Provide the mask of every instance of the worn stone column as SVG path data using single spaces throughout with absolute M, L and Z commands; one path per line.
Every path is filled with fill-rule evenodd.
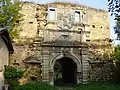
M 88 48 L 86 47 L 87 48 L 82 48 L 82 69 L 83 79 L 83 83 L 86 83 L 88 80 L 88 73 L 89 69 L 88 56 Z

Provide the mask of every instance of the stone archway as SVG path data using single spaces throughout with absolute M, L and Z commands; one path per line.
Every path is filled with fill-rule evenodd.
M 54 71 L 55 75 L 54 84 L 58 86 L 65 86 L 63 85 L 68 86 L 72 86 L 76 84 L 77 84 L 77 75 L 76 77 L 77 73 L 77 67 L 75 62 L 71 59 L 67 57 L 64 57 L 56 61 L 55 65 L 54 66 Z
M 73 68 L 74 70 L 73 71 L 75 70 L 76 73 L 73 74 L 77 76 L 74 77 L 72 78 L 76 78 L 76 80 L 74 79 L 74 83 L 78 84 L 82 82 L 82 69 L 81 60 L 78 59 L 78 58 L 71 54 L 65 53 L 67 54 L 61 54 L 55 57 L 50 63 L 49 73 L 50 77 L 49 75 L 50 80 L 50 84 L 53 85 L 54 85 L 55 76 L 54 69 L 54 68 L 56 61 L 61 61 L 61 60 L 66 58 L 70 60 L 71 62 L 72 65 L 73 63 Z M 69 66 L 68 64 L 68 66 L 67 69 Z M 72 73 L 72 72 L 68 72 L 71 73 Z M 64 62 L 64 64 L 65 64 L 65 63 Z M 72 80 L 71 79 L 71 81 L 72 81 Z

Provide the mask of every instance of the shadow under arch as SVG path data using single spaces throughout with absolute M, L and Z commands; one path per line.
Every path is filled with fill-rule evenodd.
M 65 57 L 70 58 L 72 60 L 74 60 L 72 61 L 76 64 L 77 68 L 77 72 L 81 72 L 82 70 L 81 60 L 78 59 L 75 55 L 71 54 L 64 54 L 66 55 L 62 54 L 57 55 L 54 59 L 51 60 L 49 66 L 50 64 L 49 68 L 50 66 L 49 70 L 52 71 L 54 70 L 54 66 L 57 60 L 58 60 Z
M 82 70 L 81 60 L 76 57 L 75 55 L 68 53 L 65 54 L 61 54 L 57 55 L 54 59 L 51 60 L 49 64 L 50 66 L 49 65 L 50 69 L 49 67 L 50 79 L 50 83 L 51 85 L 55 85 L 54 80 L 55 82 L 55 78 L 54 67 L 57 61 L 59 61 L 63 59 L 67 59 L 71 60 L 72 63 L 74 63 L 74 67 L 73 67 L 75 71 L 76 69 L 75 73 L 76 77 L 75 76 L 76 80 L 75 79 L 76 84 L 79 84 L 80 83 L 79 79 L 79 75 L 77 74 L 79 74 L 83 71 Z M 71 66 L 70 68 L 72 69 Z

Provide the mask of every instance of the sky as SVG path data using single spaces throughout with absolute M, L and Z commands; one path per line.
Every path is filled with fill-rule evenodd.
M 38 3 L 43 3 L 41 4 L 46 3 L 58 1 L 65 2 L 77 3 L 78 5 L 78 3 L 89 6 L 96 8 L 101 9 L 107 10 L 108 8 L 108 0 L 22 0 L 25 1 L 30 1 Z M 112 42 L 116 45 L 120 43 L 120 41 L 116 41 L 115 38 L 116 40 L 116 34 L 115 36 L 113 28 L 115 24 L 114 18 L 112 15 L 111 17 L 109 13 L 110 21 L 110 30 L 111 28 L 110 35 L 112 40 L 113 38 L 114 42 Z

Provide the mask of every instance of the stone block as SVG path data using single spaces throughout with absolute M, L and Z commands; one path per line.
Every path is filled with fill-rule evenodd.
M 87 55 L 88 54 L 88 50 L 84 51 L 86 50 L 82 50 L 81 54 L 83 55 Z
M 88 59 L 88 55 L 86 55 L 82 54 L 82 59 L 83 61 L 87 61 Z

